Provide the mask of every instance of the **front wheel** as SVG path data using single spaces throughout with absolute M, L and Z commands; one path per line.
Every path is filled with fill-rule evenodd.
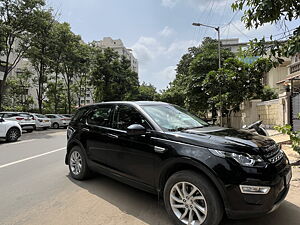
M 83 180 L 89 177 L 90 177 L 91 173 L 90 169 L 88 167 L 86 160 L 86 158 L 83 152 L 80 147 L 76 146 L 72 148 L 69 154 L 68 160 L 69 168 L 70 173 L 73 178 L 79 180 Z
M 174 174 L 169 178 L 165 186 L 164 191 L 164 200 L 166 209 L 169 215 L 174 222 L 178 225 L 190 225 L 194 224 L 201 225 L 218 225 L 223 217 L 223 207 L 218 193 L 215 188 L 208 179 L 201 175 L 192 171 L 185 170 L 187 171 L 181 171 Z
M 21 135 L 21 133 L 19 129 L 17 128 L 10 128 L 7 133 L 6 137 L 6 141 L 10 142 L 14 142 L 18 140 L 18 139 Z

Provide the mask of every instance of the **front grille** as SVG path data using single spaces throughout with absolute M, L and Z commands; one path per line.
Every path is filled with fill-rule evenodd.
M 274 164 L 281 160 L 282 159 L 284 155 L 278 144 L 273 144 L 273 145 L 263 148 L 262 147 L 263 152 L 263 156 L 271 163 Z

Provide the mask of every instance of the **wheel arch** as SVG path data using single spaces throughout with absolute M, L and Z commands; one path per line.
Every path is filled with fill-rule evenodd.
M 189 170 L 194 171 L 198 173 L 200 173 L 208 179 L 216 189 L 223 204 L 225 210 L 227 208 L 228 202 L 226 192 L 225 194 L 224 183 L 222 186 L 222 180 L 218 179 L 214 172 L 205 165 L 202 163 L 189 158 L 177 158 L 168 163 L 161 171 L 159 174 L 158 187 L 158 191 L 159 193 L 163 193 L 164 187 L 169 177 L 170 177 L 175 173 L 184 170 Z
M 67 146 L 67 151 L 65 159 L 65 164 L 68 165 L 69 154 L 72 148 L 76 146 L 80 147 L 83 152 L 84 152 L 84 153 L 86 157 L 86 153 L 85 149 L 81 143 L 77 140 L 73 140 L 69 142 Z
M 22 133 L 22 129 L 21 129 L 17 126 L 11 126 L 10 128 L 9 126 L 6 132 L 6 136 L 9 131 L 10 130 L 14 128 L 18 129 L 20 133 L 20 137 Z

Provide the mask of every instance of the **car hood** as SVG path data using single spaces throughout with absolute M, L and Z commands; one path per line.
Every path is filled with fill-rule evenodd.
M 175 132 L 168 132 L 167 134 L 169 138 L 175 141 L 179 141 L 194 145 L 215 149 L 226 151 L 243 152 L 253 154 L 258 154 L 261 149 L 275 144 L 275 141 L 269 138 L 249 132 L 245 130 L 238 130 L 229 128 L 225 128 L 216 126 L 211 126 L 207 127 L 199 128 Z

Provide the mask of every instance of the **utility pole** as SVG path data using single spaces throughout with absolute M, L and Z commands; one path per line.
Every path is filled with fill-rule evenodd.
M 217 31 L 218 35 L 218 58 L 219 70 L 221 67 L 221 49 L 220 32 L 220 28 L 219 26 L 217 27 L 212 26 L 204 24 L 198 23 L 192 23 L 193 26 L 200 26 L 198 27 L 202 26 L 214 29 Z M 221 112 L 220 121 L 222 127 L 223 124 L 222 111 L 220 107 L 220 114 Z M 214 111 L 216 114 L 215 110 L 216 112 L 214 105 L 212 107 L 212 115 L 213 113 L 212 117 L 214 117 Z M 221 93 L 218 94 L 221 95 Z

